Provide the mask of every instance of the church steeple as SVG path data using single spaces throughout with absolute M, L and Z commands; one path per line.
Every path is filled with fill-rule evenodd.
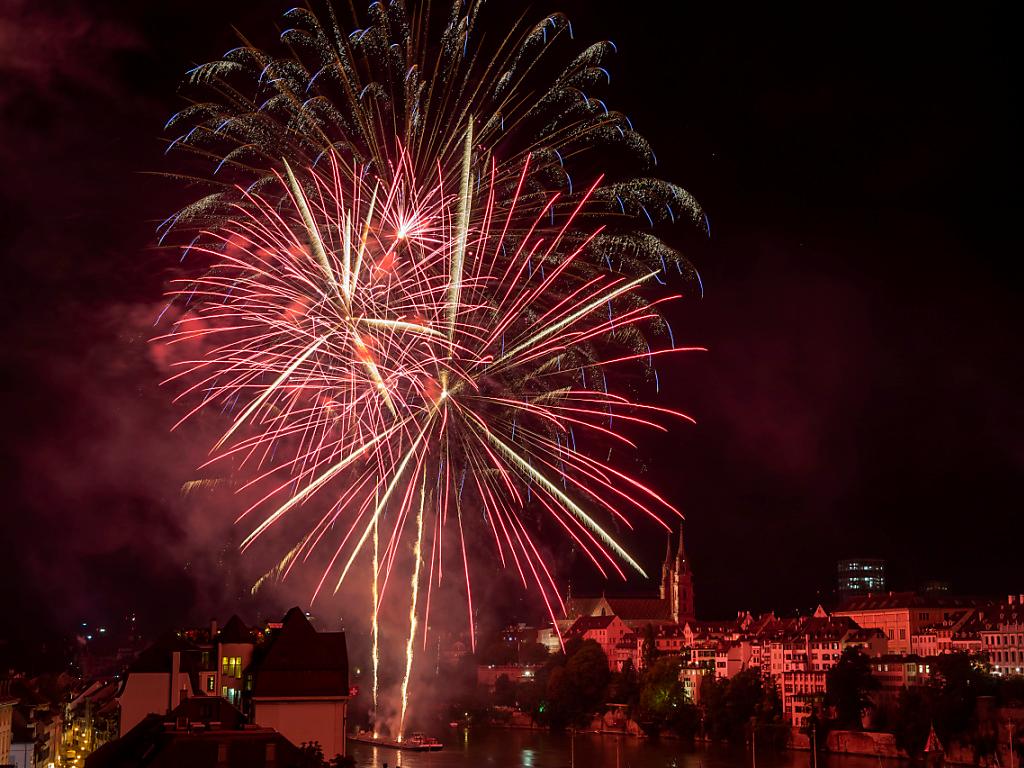
M 660 591 L 660 598 L 663 600 L 668 598 L 671 592 L 671 586 L 673 567 L 672 568 L 671 545 L 672 534 L 669 531 L 666 541 L 666 553 L 662 568 L 662 577 Z
M 683 623 L 694 619 L 694 600 L 693 575 L 686 556 L 683 528 L 680 524 L 678 545 L 674 564 L 670 570 L 668 595 L 670 596 L 670 607 L 673 620 L 678 623 Z
M 678 546 L 676 556 L 675 567 L 676 573 L 682 573 L 689 568 L 687 561 L 684 543 L 684 534 L 683 525 L 680 523 Z

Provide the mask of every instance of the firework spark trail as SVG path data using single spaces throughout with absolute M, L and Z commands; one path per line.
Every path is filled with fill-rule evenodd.
M 198 400 L 181 419 L 218 408 L 228 421 L 205 466 L 221 463 L 253 476 L 238 488 L 258 498 L 236 517 L 249 527 L 241 547 L 256 548 L 276 530 L 299 541 L 266 577 L 286 578 L 299 561 L 323 568 L 312 600 L 330 579 L 336 593 L 371 539 L 373 707 L 378 710 L 380 609 L 406 565 L 401 555 L 415 536 L 400 727 L 404 729 L 416 628 L 421 620 L 426 647 L 432 593 L 448 571 L 464 584 L 470 642 L 476 648 L 472 573 L 480 567 L 472 546 L 492 538 L 498 562 L 537 592 L 557 632 L 562 600 L 533 513 L 553 519 L 604 576 L 645 571 L 611 531 L 633 528 L 633 517 L 657 521 L 679 514 L 672 504 L 622 467 L 622 453 L 637 448 L 637 429 L 665 430 L 658 417 L 688 415 L 636 401 L 644 379 L 658 387 L 654 358 L 699 349 L 676 345 L 661 306 L 679 295 L 649 299 L 646 289 L 674 264 L 682 275 L 685 259 L 646 229 L 686 211 L 694 222 L 706 220 L 694 200 L 676 185 L 646 177 L 611 179 L 579 161 L 592 148 L 616 146 L 651 165 L 654 153 L 628 120 L 586 92 L 609 77 L 602 63 L 615 46 L 599 42 L 574 55 L 547 84 L 533 84 L 554 43 L 573 37 L 567 18 L 557 13 L 494 38 L 476 27 L 481 0 L 455 0 L 436 40 L 429 13 L 408 14 L 403 1 L 371 4 L 368 21 L 352 36 L 301 8 L 289 10 L 283 60 L 246 44 L 189 73 L 190 86 L 213 92 L 174 115 L 167 126 L 190 126 L 170 145 L 219 162 L 210 180 L 215 190 L 160 225 L 161 241 L 172 228 L 197 233 L 183 250 L 207 260 L 206 272 L 174 284 L 183 311 L 159 342 L 188 349 L 167 380 L 183 387 L 176 399 Z M 425 513 L 433 516 L 424 615 L 418 609 Z M 483 52 L 484 38 L 499 42 Z
M 414 653 L 414 642 L 417 625 L 419 578 L 422 559 L 421 555 L 423 535 L 423 522 L 426 493 L 426 474 L 424 473 L 420 490 L 420 502 L 416 520 L 416 535 L 413 552 L 414 562 L 410 586 L 411 596 L 409 616 L 409 631 L 405 654 L 405 670 L 401 686 L 401 709 L 397 737 L 400 742 L 403 737 L 408 704 L 408 693 Z
M 379 659 L 379 629 L 378 619 L 379 607 L 378 582 L 379 560 L 379 549 L 378 526 L 374 520 L 373 533 L 373 552 L 371 586 L 372 601 L 371 614 L 371 630 L 372 646 L 371 650 L 372 666 L 372 709 L 374 721 L 374 735 L 376 738 L 376 721 L 378 714 Z

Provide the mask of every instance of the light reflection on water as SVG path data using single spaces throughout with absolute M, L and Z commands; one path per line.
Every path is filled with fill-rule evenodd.
M 655 742 L 628 737 L 588 734 L 571 736 L 537 731 L 474 728 L 463 732 L 450 731 L 436 734 L 446 746 L 441 752 L 405 752 L 350 742 L 349 748 L 359 768 L 414 768 L 753 768 L 749 749 L 720 747 L 695 747 L 684 742 L 665 740 Z M 809 753 L 796 751 L 764 752 L 758 751 L 756 768 L 811 768 Z M 876 757 L 844 756 L 819 757 L 818 768 L 896 768 L 908 765 L 897 761 L 883 761 Z

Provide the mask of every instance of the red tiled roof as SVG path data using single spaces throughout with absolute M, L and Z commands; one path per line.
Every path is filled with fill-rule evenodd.
M 671 611 L 669 601 L 655 598 L 606 598 L 615 615 L 625 621 L 667 621 L 671 620 Z
M 590 630 L 601 629 L 605 629 L 615 620 L 616 616 L 585 616 L 577 619 L 568 630 L 567 634 L 580 634 Z

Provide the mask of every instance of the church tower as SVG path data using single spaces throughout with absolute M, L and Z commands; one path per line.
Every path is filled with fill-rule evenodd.
M 675 560 L 669 571 L 670 578 L 671 610 L 673 620 L 677 623 L 683 623 L 695 619 L 694 600 L 693 575 L 685 551 L 683 528 L 681 524 L 679 534 L 679 540 Z M 665 578 L 667 563 L 663 568 L 663 582 Z
M 666 553 L 662 568 L 662 576 L 660 588 L 660 600 L 666 600 L 670 598 L 672 586 L 672 567 L 671 544 L 671 531 L 667 536 L 666 549 Z

